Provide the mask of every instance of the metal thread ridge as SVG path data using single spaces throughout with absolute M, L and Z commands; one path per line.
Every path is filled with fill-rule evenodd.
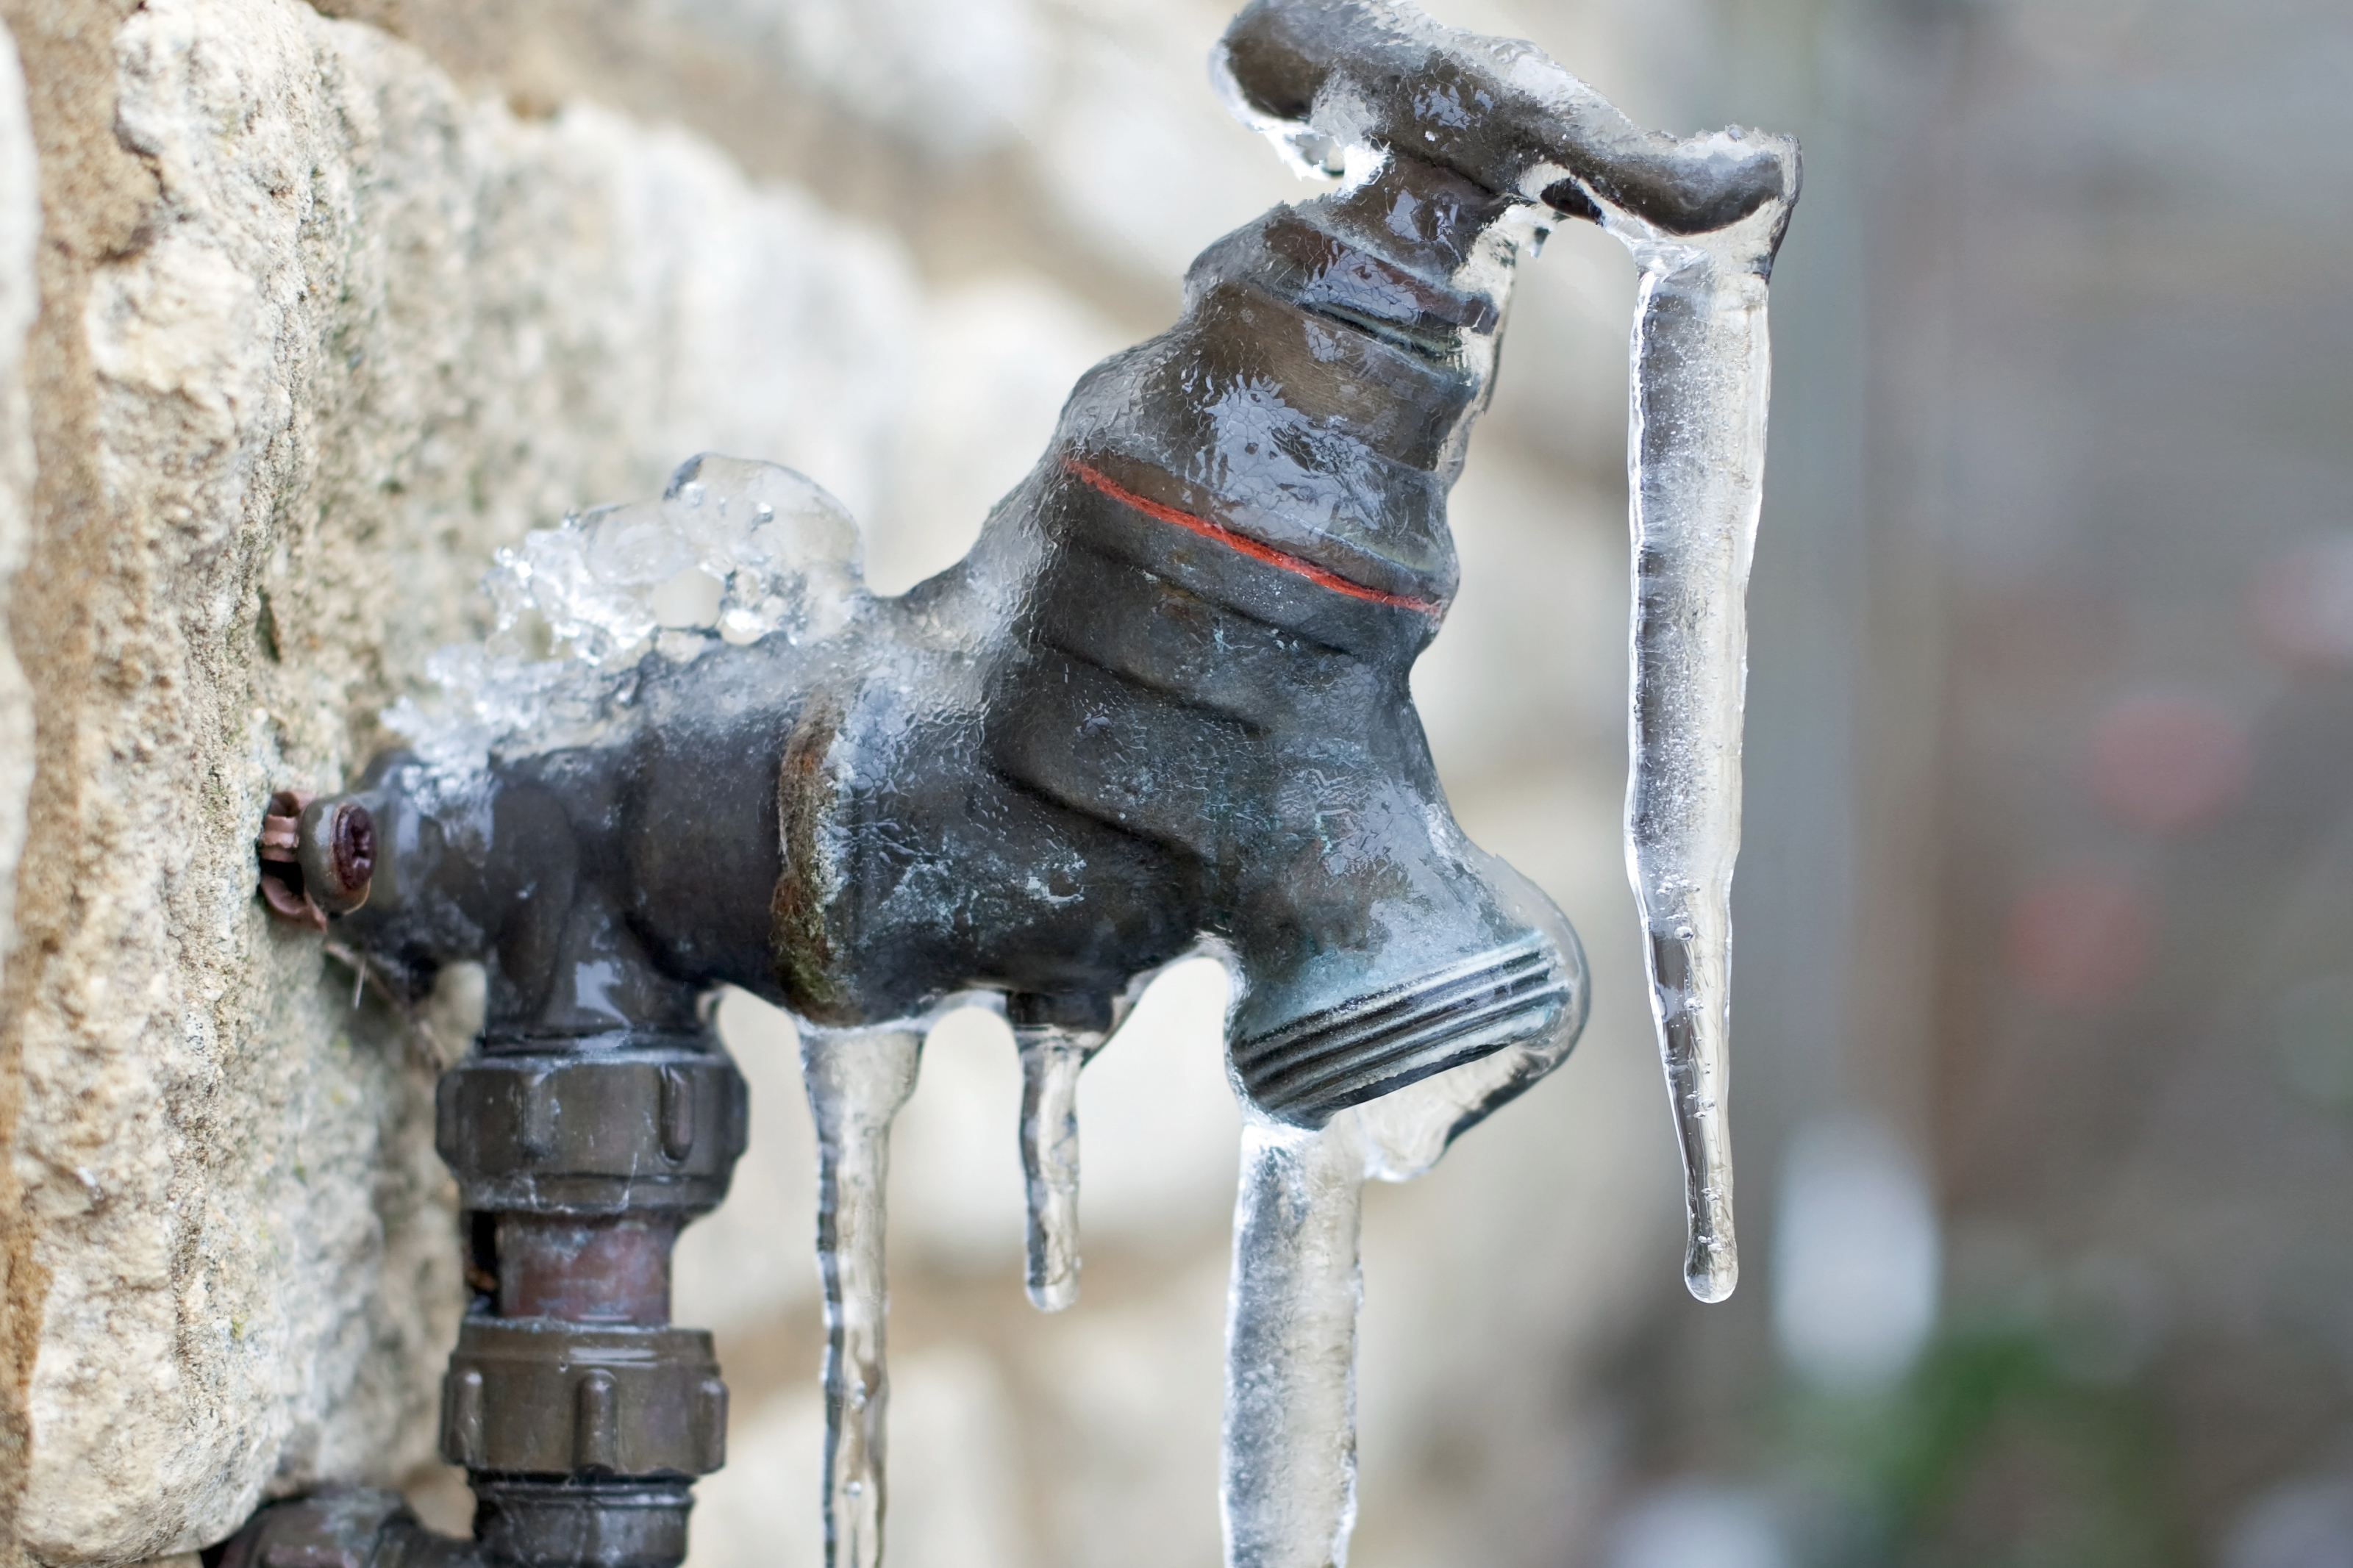
M 1255 1100 L 1277 1115 L 1304 1115 L 1317 1120 L 1409 1080 L 1493 1051 L 1546 1027 L 1570 999 L 1569 990 L 1542 942 L 1531 938 L 1350 1003 L 1306 1015 L 1281 1027 L 1235 1044 L 1233 1062 Z

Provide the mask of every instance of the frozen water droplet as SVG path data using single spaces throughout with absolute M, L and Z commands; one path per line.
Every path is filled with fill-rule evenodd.
M 685 567 L 653 590 L 649 604 L 658 623 L 665 627 L 686 628 L 715 626 L 725 585 L 697 564 Z
M 1106 1038 L 1103 1033 L 1027 1025 L 1016 1030 L 1024 1079 L 1020 1132 L 1028 1205 L 1026 1290 L 1034 1307 L 1050 1312 L 1065 1310 L 1077 1300 L 1081 1263 L 1078 1226 L 1080 1151 L 1076 1099 L 1081 1069 Z

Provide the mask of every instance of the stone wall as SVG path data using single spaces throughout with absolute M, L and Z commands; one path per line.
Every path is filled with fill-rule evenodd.
M 335 786 L 384 740 L 375 719 L 438 645 L 480 633 L 478 579 L 497 546 L 575 506 L 649 492 L 697 449 L 771 457 L 812 472 L 869 522 L 871 576 L 892 591 L 951 560 L 1037 449 L 1073 375 L 1166 321 L 1192 251 L 1296 187 L 1209 97 L 1199 67 L 1227 5 L 883 5 L 419 0 L 0 0 L 24 65 L 0 68 L 0 1097 L 8 1148 L 0 1358 L 0 1487 L 15 1562 L 132 1563 L 217 1541 L 261 1499 L 332 1479 L 399 1482 L 462 1526 L 429 1453 L 433 1403 L 459 1298 L 448 1185 L 429 1146 L 429 1084 L 464 1028 L 398 1015 L 314 937 L 269 924 L 254 895 L 253 837 L 271 789 Z M 1456 506 L 1466 584 L 1452 626 L 1417 679 L 1435 745 L 1465 824 L 1546 884 L 1588 936 L 1602 991 L 1580 1058 L 1417 1188 L 1376 1197 L 1368 1217 L 1364 1563 L 1520 1560 L 1607 1476 L 1606 1436 L 1575 1405 L 1597 1346 L 1674 1274 L 1673 1170 L 1615 842 L 1624 546 L 1616 482 L 1628 271 L 1607 241 L 1556 239 L 1522 296 L 1507 380 Z M 1033 1322 L 1020 1300 L 1012 1066 L 999 1026 L 966 1014 L 933 1044 L 895 1181 L 894 1563 L 1196 1563 L 1215 1556 L 1216 1372 L 1234 1131 L 1216 1047 L 1219 980 L 1175 973 L 1089 1080 L 1088 1301 L 1068 1319 Z M 722 1021 L 755 1086 L 754 1146 L 730 1204 L 681 1248 L 679 1316 L 715 1326 L 738 1401 L 733 1466 L 702 1488 L 697 1564 L 802 1562 L 814 1551 L 814 1319 L 806 1137 L 786 1020 L 736 997 Z M 1586 68 L 1645 109 L 1604 10 L 1588 9 Z M 1486 13 L 1450 19 L 1563 37 Z
M 496 545 L 587 499 L 646 491 L 697 445 L 778 453 L 856 489 L 871 477 L 909 283 L 896 252 L 782 191 L 758 192 L 708 146 L 581 107 L 531 120 L 462 94 L 409 47 L 287 2 L 159 0 L 124 16 L 62 5 L 21 14 L 47 216 L 31 366 L 38 461 L 26 551 L 17 511 L 0 512 L 0 564 L 22 552 L 6 626 L 34 700 L 35 744 L 9 743 L 0 826 L 15 827 L 23 760 L 34 761 L 6 993 L 5 1048 L 16 1080 L 12 1273 L 19 1542 L 43 1562 L 124 1562 L 216 1540 L 272 1489 L 333 1476 L 397 1479 L 427 1455 L 432 1372 L 454 1330 L 456 1263 L 446 1182 L 428 1143 L 434 1043 L 396 1018 L 312 938 L 270 924 L 253 898 L 252 839 L 272 788 L 333 786 L 375 742 L 368 718 L 434 645 L 474 634 L 472 584 Z M 25 325 L 30 226 L 0 205 L 0 330 Z M 23 110 L 0 100 L 0 204 L 26 160 Z M 20 726 L 17 689 L 0 683 L 0 725 Z

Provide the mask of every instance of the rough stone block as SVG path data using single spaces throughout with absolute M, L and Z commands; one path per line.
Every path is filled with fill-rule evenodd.
M 913 289 L 899 251 L 786 192 L 755 188 L 706 144 L 583 107 L 533 120 L 459 93 L 425 58 L 381 32 L 282 0 L 154 0 L 140 8 L 26 0 L 8 13 L 24 54 L 45 229 L 37 268 L 30 258 L 26 115 L 0 95 L 0 622 L 23 677 L 0 648 L 0 910 L 13 910 L 0 1061 L 14 1095 L 5 1408 L 16 1440 L 0 1450 L 19 1552 L 45 1563 L 127 1563 L 216 1541 L 269 1493 L 322 1478 L 394 1479 L 430 1450 L 434 1384 L 454 1332 L 459 1293 L 448 1182 L 431 1151 L 429 1082 L 454 1043 L 431 1039 L 306 934 L 270 925 L 255 897 L 253 840 L 270 789 L 333 787 L 384 739 L 371 722 L 435 645 L 480 633 L 474 583 L 494 548 L 578 505 L 644 492 L 695 449 L 735 449 L 798 462 L 860 505 L 873 494 Z M 21 382 L 6 374 L 38 278 L 38 307 Z M 37 467 L 26 505 L 15 457 L 28 431 Z

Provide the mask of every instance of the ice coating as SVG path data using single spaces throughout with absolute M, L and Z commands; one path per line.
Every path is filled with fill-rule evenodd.
M 1670 244 L 1623 233 L 1642 267 L 1631 353 L 1630 482 L 1633 562 L 1627 848 L 1630 874 L 1644 921 L 1651 999 L 1684 1173 L 1687 1217 L 1685 1283 L 1701 1301 L 1725 1300 L 1738 1280 L 1733 1165 L 1726 1111 L 1731 940 L 1730 891 L 1740 832 L 1740 746 L 1746 674 L 1746 595 L 1761 499 L 1769 371 L 1766 278 L 1754 246 Z
M 1344 1568 L 1356 1512 L 1355 1363 L 1357 1317 L 1362 1297 L 1358 1248 L 1362 1186 L 1366 1180 L 1408 1181 L 1428 1172 L 1455 1137 L 1500 1103 L 1559 1064 L 1576 1033 L 1574 1026 L 1549 1040 L 1507 1048 L 1349 1110 L 1313 1132 L 1246 1112 L 1234 1223 L 1234 1261 L 1229 1283 L 1220 1501 L 1229 1568 Z M 1559 939 L 1575 943 L 1564 924 Z
M 822 1384 L 828 1426 L 823 1483 L 828 1568 L 876 1568 L 881 1560 L 884 1504 L 887 1377 L 884 1343 L 887 1296 L 885 1264 L 885 1206 L 891 1122 L 914 1088 L 923 1036 L 912 1028 L 806 1032 L 802 1042 L 804 1078 L 817 1132 L 819 1160 L 817 1242 L 827 1336 Z
M 517 633 L 533 614 L 543 620 L 552 637 L 578 658 L 596 666 L 632 662 L 665 628 L 747 643 L 780 631 L 790 640 L 838 631 L 854 597 L 858 536 L 855 524 L 838 500 L 805 475 L 774 465 L 705 455 L 680 470 L 659 500 L 607 506 L 567 517 L 556 529 L 533 531 L 519 547 L 501 551 L 485 584 L 498 610 L 492 650 L 515 652 Z M 662 651 L 688 655 L 699 643 L 672 640 Z
M 1081 1069 L 1107 1037 L 1103 1033 L 1036 1025 L 1016 1029 L 1023 1081 L 1020 1141 L 1027 1202 L 1027 1294 L 1038 1310 L 1050 1312 L 1064 1310 L 1077 1301 L 1081 1264 L 1078 1223 L 1080 1162 L 1077 1092 Z
M 1355 1360 L 1361 1282 L 1357 1248 L 1366 1152 L 1355 1113 L 1349 1111 L 1313 1132 L 1253 1116 L 1245 1121 L 1234 1225 L 1234 1267 L 1229 1298 L 1227 1381 L 1223 1418 L 1221 1512 L 1229 1568 L 1344 1568 L 1356 1512 Z
M 794 647 L 839 636 L 871 601 L 859 580 L 859 531 L 841 504 L 811 479 L 779 465 L 705 454 L 682 464 L 659 500 L 602 507 L 572 515 L 500 552 L 483 583 L 495 619 L 487 643 L 445 647 L 427 660 L 435 698 L 401 700 L 385 717 L 450 789 L 460 788 L 495 755 L 591 743 L 628 710 L 640 685 L 639 663 L 649 651 L 670 663 L 690 663 L 716 644 L 745 645 L 775 636 Z

